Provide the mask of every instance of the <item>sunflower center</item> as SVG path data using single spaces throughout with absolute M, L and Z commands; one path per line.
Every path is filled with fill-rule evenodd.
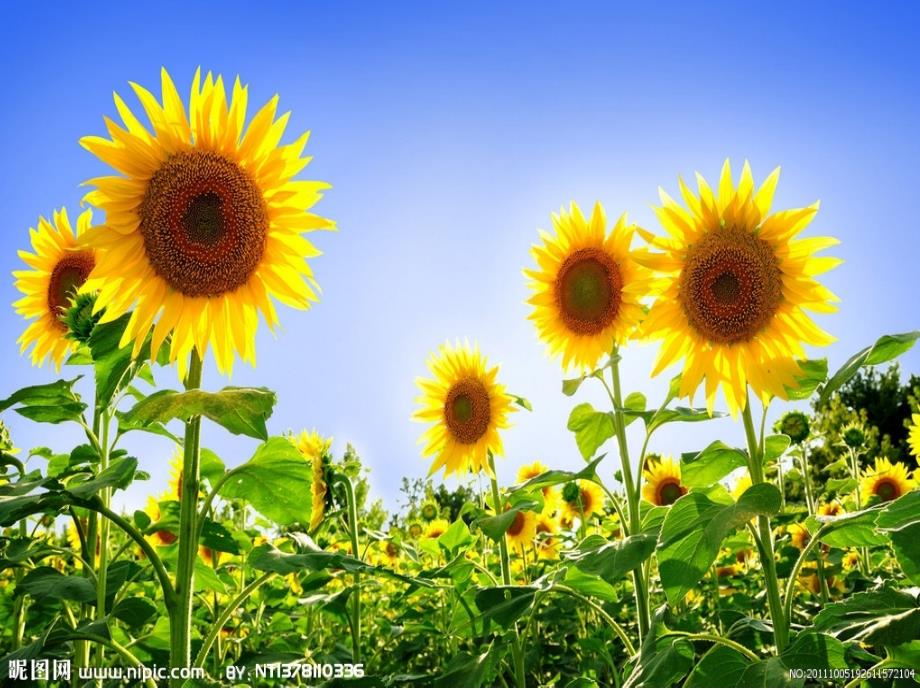
M 192 151 L 172 155 L 157 171 L 150 180 L 139 211 L 140 229 L 148 258 L 157 274 L 176 290 L 187 296 L 218 296 L 244 285 L 260 263 L 264 251 L 269 224 L 267 209 L 260 191 L 250 176 L 234 162 L 215 152 Z
M 488 393 L 484 385 L 478 379 L 469 378 L 460 381 L 453 385 L 449 392 L 445 401 L 444 410 L 445 421 L 448 428 L 456 440 L 464 444 L 472 444 L 479 440 L 486 432 L 491 418 L 490 402 Z
M 519 535 L 522 531 L 525 525 L 525 518 L 522 512 L 517 512 L 511 524 L 507 530 L 507 534 L 513 537 Z
M 566 258 L 559 270 L 555 286 L 555 293 L 562 320 L 569 329 L 576 333 L 590 335 L 601 332 L 615 320 L 621 303 L 622 279 L 617 263 L 605 252 L 596 248 L 584 248 L 574 252 Z
M 901 494 L 900 487 L 893 481 L 886 478 L 876 482 L 874 489 L 874 493 L 883 501 L 889 501 L 898 498 Z
M 685 489 L 677 480 L 666 480 L 658 486 L 657 493 L 658 505 L 669 505 L 673 503 L 679 498 L 686 493 Z
M 65 327 L 60 320 L 71 305 L 71 301 L 78 290 L 86 280 L 95 265 L 93 252 L 89 251 L 78 251 L 65 254 L 57 263 L 51 273 L 48 289 L 47 298 L 48 309 L 51 314 L 57 317 L 61 328 Z
M 157 532 L 157 536 L 164 545 L 169 545 L 173 543 L 177 540 L 177 535 L 165 530 L 161 530 Z
M 782 299 L 782 278 L 777 257 L 767 242 L 742 229 L 728 228 L 711 232 L 698 243 L 688 249 L 686 263 L 680 278 L 679 299 L 682 309 L 693 329 L 700 335 L 716 343 L 729 344 L 751 340 L 772 320 Z

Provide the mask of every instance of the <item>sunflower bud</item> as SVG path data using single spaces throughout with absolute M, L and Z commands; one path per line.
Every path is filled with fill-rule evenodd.
M 580 498 L 580 492 L 579 488 L 575 482 L 568 482 L 563 489 L 563 500 L 567 503 L 574 503 Z
M 0 453 L 8 453 L 13 452 L 14 449 L 9 431 L 4 422 L 0 419 Z
M 857 449 L 862 447 L 865 443 L 866 438 L 864 430 L 859 426 L 855 424 L 852 424 L 845 428 L 842 435 L 845 445 L 851 449 Z
M 102 312 L 93 314 L 96 298 L 95 294 L 88 294 L 78 293 L 73 299 L 71 306 L 63 313 L 62 318 L 70 338 L 84 345 L 88 344 L 92 332 L 102 315 Z
M 808 437 L 810 433 L 810 425 L 807 415 L 799 411 L 790 411 L 784 415 L 776 426 L 776 430 L 783 434 L 789 436 L 793 444 L 799 444 L 805 441 Z

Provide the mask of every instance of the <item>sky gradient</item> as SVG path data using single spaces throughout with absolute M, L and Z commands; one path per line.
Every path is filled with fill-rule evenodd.
M 54 379 L 53 369 L 32 369 L 14 341 L 25 326 L 9 305 L 18 297 L 10 275 L 39 215 L 66 204 L 75 218 L 83 181 L 107 170 L 77 143 L 80 135 L 105 133 L 102 115 L 114 115 L 113 89 L 136 105 L 127 83 L 135 80 L 158 94 L 160 66 L 166 66 L 185 96 L 197 65 L 249 83 L 251 109 L 279 92 L 282 111 L 291 110 L 288 141 L 307 128 L 314 132 L 307 150 L 315 157 L 304 176 L 334 185 L 315 210 L 336 220 L 341 231 L 310 236 L 325 254 L 312 262 L 323 298 L 309 313 L 280 308 L 283 330 L 277 340 L 260 328 L 257 369 L 238 364 L 231 384 L 269 386 L 280 395 L 270 431 L 315 427 L 336 439 L 337 450 L 352 441 L 370 470 L 373 493 L 395 507 L 401 476 L 423 476 L 429 467 L 415 443 L 423 428 L 409 419 L 427 355 L 446 339 L 469 338 L 498 364 L 507 387 L 531 400 L 535 411 L 515 414 L 499 476 L 510 482 L 518 466 L 537 458 L 556 468 L 577 468 L 583 463 L 565 423 L 571 406 L 585 399 L 600 404 L 602 390 L 586 390 L 573 400 L 561 395 L 559 363 L 549 359 L 529 320 L 523 268 L 531 263 L 528 249 L 559 207 L 575 199 L 585 209 L 600 199 L 612 220 L 624 210 L 643 227 L 660 230 L 652 212 L 659 184 L 676 195 L 677 175 L 716 178 L 723 159 L 750 160 L 758 183 L 777 165 L 784 167 L 773 208 L 799 207 L 820 199 L 822 208 L 807 234 L 837 236 L 842 243 L 831 252 L 846 262 L 822 280 L 841 297 L 840 312 L 816 320 L 839 340 L 824 352 L 833 368 L 881 334 L 918 329 L 916 196 L 920 181 L 920 94 L 915 32 L 918 10 L 908 2 L 842 7 L 834 3 L 790 3 L 745 13 L 736 3 L 572 4 L 534 8 L 531 3 L 276 3 L 256 9 L 252 3 L 165 3 L 135 6 L 101 3 L 60 10 L 32 4 L 4 5 L 0 25 L 0 60 L 5 67 L 4 107 L 0 113 L 4 223 L 0 237 L 1 309 L 0 398 L 22 386 Z M 741 425 L 730 420 L 665 428 L 651 450 L 675 456 L 718 439 L 741 445 Z M 127 444 L 153 478 L 120 499 L 134 506 L 165 487 L 169 443 L 136 434 Z M 630 346 L 624 358 L 624 387 L 660 400 L 671 372 L 649 382 L 654 345 Z M 17 445 L 69 450 L 77 434 L 6 414 Z M 233 466 L 247 458 L 255 444 L 206 423 L 202 440 Z M 904 370 L 920 372 L 920 350 L 903 357 Z M 214 390 L 226 384 L 210 366 L 203 385 Z M 600 470 L 608 477 L 618 464 L 612 447 Z M 174 369 L 159 373 L 161 384 L 177 387 Z

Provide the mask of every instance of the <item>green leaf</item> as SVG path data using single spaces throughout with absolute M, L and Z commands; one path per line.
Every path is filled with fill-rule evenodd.
M 828 364 L 826 358 L 815 360 L 801 360 L 797 362 L 801 370 L 799 374 L 795 376 L 798 385 L 793 388 L 786 387 L 787 396 L 789 400 L 804 400 L 810 398 L 817 388 L 827 380 L 828 370 Z
M 567 379 L 562 381 L 562 390 L 563 394 L 570 397 L 576 393 L 587 376 L 582 376 L 574 379 Z
M 69 484 L 66 489 L 67 493 L 80 499 L 87 499 L 106 488 L 119 489 L 125 489 L 131 483 L 134 478 L 137 467 L 137 459 L 132 457 L 122 457 L 115 460 L 104 470 L 96 476 L 88 480 L 77 483 Z
M 590 403 L 581 403 L 574 408 L 570 414 L 568 421 L 567 428 L 575 433 L 576 442 L 583 457 L 586 461 L 592 457 L 603 443 L 614 435 L 614 420 L 610 413 L 596 411 Z
M 657 540 L 655 536 L 641 533 L 616 541 L 608 541 L 600 535 L 591 535 L 579 544 L 577 548 L 563 554 L 566 561 L 573 564 L 586 574 L 599 576 L 609 583 L 616 584 L 629 572 L 636 569 L 649 558 L 654 551 Z
M 216 483 L 225 473 L 225 465 L 218 455 L 212 450 L 205 448 L 201 448 L 200 453 L 200 470 L 201 476 L 207 480 L 213 488 Z
M 741 677 L 747 667 L 750 663 L 750 659 L 742 654 L 724 645 L 716 644 L 711 647 L 701 658 L 694 667 L 683 687 L 720 688 L 726 688 L 737 687 Z
M 747 455 L 739 449 L 729 447 L 720 441 L 715 441 L 698 453 L 686 453 L 681 456 L 681 483 L 688 488 L 695 488 L 711 486 L 726 476 L 734 470 L 747 465 Z
M 691 669 L 694 657 L 693 645 L 687 640 L 677 637 L 666 637 L 656 640 L 650 645 L 643 645 L 638 663 L 623 687 L 641 687 L 662 688 L 671 687 Z
M 493 647 L 490 643 L 485 652 L 476 656 L 464 651 L 460 651 L 448 661 L 443 673 L 435 678 L 434 687 L 477 688 L 490 686 L 496 673 L 501 654 L 504 649 L 501 645 Z
M 590 575 L 573 566 L 566 567 L 564 584 L 573 589 L 585 595 L 595 597 L 610 602 L 616 602 L 621 601 L 621 597 L 616 588 L 611 584 L 600 577 L 594 575 Z
M 531 609 L 536 594 L 540 589 L 535 586 L 498 586 L 480 589 L 475 596 L 476 605 L 484 617 L 495 621 L 503 627 L 507 628 L 514 624 L 519 618 Z
M 681 406 L 671 409 L 663 409 L 655 413 L 648 426 L 648 432 L 654 431 L 665 424 L 675 422 L 696 422 L 705 421 L 725 416 L 724 414 L 715 412 L 711 414 L 706 408 L 690 408 Z
M 70 380 L 59 380 L 53 383 L 23 388 L 15 392 L 9 397 L 0 401 L 0 412 L 18 404 L 14 411 L 27 418 L 37 422 L 56 423 L 79 420 L 87 406 L 72 389 L 74 384 L 80 377 Z
M 786 451 L 792 441 L 789 436 L 784 434 L 768 435 L 764 440 L 764 462 L 769 463 L 777 459 Z
M 886 588 L 882 590 L 859 592 L 840 602 L 825 604 L 815 617 L 812 624 L 815 630 L 830 633 L 842 640 L 855 640 L 869 645 L 887 647 L 900 645 L 920 638 L 920 611 L 916 598 L 907 593 Z
M 202 526 L 201 544 L 215 551 L 237 555 L 239 552 L 239 546 L 228 529 L 220 523 L 209 519 L 206 519 Z
M 879 507 L 873 507 L 865 510 L 837 517 L 837 516 L 821 520 L 819 524 L 826 525 L 824 533 L 820 538 L 821 543 L 834 547 L 844 549 L 852 547 L 875 546 L 889 542 L 886 534 L 876 529 L 875 520 L 879 512 Z
M 268 440 L 266 421 L 271 414 L 276 400 L 275 393 L 263 388 L 245 388 L 227 387 L 216 393 L 194 390 L 179 392 L 168 390 L 159 391 L 139 402 L 122 417 L 129 426 L 148 425 L 158 423 L 165 424 L 174 419 L 185 420 L 195 415 L 202 415 L 222 426 L 233 434 L 244 435 L 263 440 Z
M 623 402 L 624 425 L 628 426 L 645 412 L 647 404 L 646 396 L 640 392 L 633 392 L 628 395 Z
M 18 496 L 0 499 L 0 526 L 9 526 L 21 519 L 40 513 L 48 513 L 56 516 L 62 507 L 68 504 L 68 499 L 60 493 L 44 493 L 46 494 Z
M 514 490 L 524 490 L 531 491 L 554 485 L 562 484 L 581 479 L 591 480 L 596 478 L 596 469 L 599 463 L 604 459 L 605 455 L 601 455 L 589 462 L 587 466 L 578 472 L 574 472 L 559 470 L 549 470 L 518 485 L 511 487 Z
M 213 568 L 204 563 L 201 559 L 196 559 L 194 577 L 195 575 L 194 587 L 196 592 L 212 592 L 220 594 L 225 594 L 227 590 L 225 585 Z
M 98 324 L 94 327 L 88 343 L 94 364 L 96 403 L 99 410 L 107 407 L 117 392 L 127 384 L 126 375 L 132 364 L 133 342 L 119 348 L 119 342 L 130 319 L 131 314 L 126 314 L 113 321 Z M 149 358 L 149 341 L 143 347 L 138 359 L 143 360 Z
M 658 551 L 659 570 L 662 584 L 669 602 L 672 606 L 676 605 L 690 589 L 697 585 L 717 557 L 721 543 L 728 534 L 745 524 L 755 516 L 776 514 L 780 510 L 781 497 L 777 488 L 771 484 L 759 483 L 749 488 L 736 503 L 726 506 L 714 502 L 703 494 L 692 492 L 681 497 L 671 506 L 662 526 Z
M 911 349 L 920 336 L 920 330 L 906 333 L 882 336 L 873 345 L 866 348 L 851 357 L 830 379 L 822 389 L 818 403 L 819 407 L 827 403 L 831 396 L 835 392 L 855 375 L 860 368 L 877 365 L 893 360 Z
M 456 519 L 449 527 L 438 539 L 438 543 L 449 553 L 451 554 L 472 544 L 475 540 L 466 524 L 460 519 Z
M 521 396 L 513 394 L 509 394 L 512 399 L 519 407 L 528 411 L 533 411 L 532 405 L 529 400 Z
M 126 417 L 128 413 L 120 411 L 116 411 L 115 416 L 118 421 L 118 430 L 119 434 L 123 434 L 133 431 L 141 431 L 165 437 L 180 445 L 182 444 L 182 439 L 168 430 L 165 425 L 159 422 L 144 422 L 140 420 Z
M 810 631 L 803 631 L 797 635 L 790 645 L 785 649 L 781 656 L 782 663 L 789 669 L 824 669 L 847 668 L 848 664 L 845 657 L 845 650 L 841 642 L 832 636 L 822 633 Z
M 77 576 L 64 575 L 55 569 L 47 566 L 41 566 L 32 570 L 21 579 L 17 588 L 29 594 L 36 599 L 50 598 L 85 602 L 96 601 L 96 589 L 88 579 Z
M 130 627 L 139 627 L 145 623 L 157 613 L 156 605 L 149 599 L 142 597 L 128 597 L 115 604 L 111 611 L 111 615 L 127 624 Z
M 233 470 L 219 492 L 223 498 L 247 500 L 258 512 L 280 525 L 287 525 L 297 522 L 309 525 L 311 514 L 311 466 L 286 437 L 274 437 L 259 446 L 249 461 Z

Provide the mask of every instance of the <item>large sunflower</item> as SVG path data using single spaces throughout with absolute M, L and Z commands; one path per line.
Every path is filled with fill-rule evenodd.
M 659 461 L 651 460 L 647 463 L 647 467 L 643 470 L 644 482 L 642 489 L 643 497 L 649 502 L 657 506 L 669 505 L 688 492 L 687 488 L 681 484 L 681 476 L 680 465 L 668 456 Z
M 76 292 L 86 281 L 95 264 L 95 251 L 80 246 L 80 239 L 90 227 L 92 214 L 89 209 L 78 215 L 76 233 L 72 228 L 66 210 L 54 211 L 51 222 L 41 216 L 36 228 L 30 229 L 31 242 L 34 252 L 19 251 L 19 257 L 32 269 L 14 271 L 15 286 L 25 295 L 13 304 L 18 313 L 31 322 L 18 340 L 23 352 L 32 345 L 31 360 L 34 365 L 41 366 L 49 356 L 58 370 L 66 356 L 76 348 L 77 342 L 67 337 L 67 328 L 62 319 Z
M 491 475 L 487 454 L 502 455 L 503 448 L 499 430 L 509 427 L 508 415 L 512 410 L 512 399 L 497 381 L 498 366 L 489 368 L 487 360 L 477 349 L 466 346 L 453 346 L 448 343 L 429 359 L 428 366 L 434 376 L 434 380 L 418 378 L 416 382 L 423 394 L 416 399 L 422 407 L 414 415 L 415 420 L 433 424 L 418 441 L 424 445 L 423 455 L 436 455 L 429 474 L 443 467 L 446 474 L 484 471 Z
M 745 163 L 737 188 L 733 182 L 729 162 L 725 161 L 716 193 L 699 174 L 697 196 L 680 180 L 680 190 L 689 211 L 661 190 L 662 206 L 655 211 L 669 236 L 661 237 L 639 231 L 660 253 L 643 252 L 642 261 L 662 277 L 661 292 L 643 325 L 644 335 L 663 340 L 654 368 L 654 375 L 683 358 L 680 396 L 692 396 L 704 379 L 707 405 L 711 411 L 720 385 L 733 415 L 745 407 L 747 384 L 763 399 L 774 396 L 785 399 L 787 387 L 794 388 L 800 369 L 794 358 L 805 357 L 804 344 L 824 346 L 834 339 L 818 327 L 806 312 L 833 312 L 838 298 L 814 278 L 841 263 L 839 259 L 815 256 L 816 252 L 838 243 L 831 237 L 795 239 L 817 214 L 818 204 L 803 208 L 768 213 L 780 170 L 776 169 L 756 190 L 749 165 Z
M 328 453 L 333 439 L 325 439 L 315 431 L 309 432 L 303 431 L 296 437 L 292 438 L 293 443 L 304 458 L 310 462 L 312 475 L 311 488 L 311 510 L 310 531 L 315 530 L 324 519 L 327 495 L 326 468 Z
M 920 414 L 912 414 L 912 421 L 913 423 L 909 430 L 908 440 L 912 454 L 914 455 L 918 462 L 920 462 Z
M 563 367 L 594 368 L 602 356 L 610 353 L 614 345 L 623 343 L 635 330 L 644 315 L 640 301 L 649 291 L 648 272 L 634 260 L 630 247 L 636 227 L 627 223 L 625 214 L 621 216 L 608 235 L 604 210 L 600 203 L 595 204 L 590 220 L 586 220 L 574 201 L 568 213 L 563 210 L 552 216 L 555 235 L 540 231 L 543 244 L 532 247 L 532 255 L 538 265 L 538 269 L 524 269 L 533 293 L 528 302 L 535 307 L 530 316 L 553 356 L 561 354 Z
M 877 458 L 873 467 L 863 471 L 859 487 L 860 497 L 863 505 L 890 501 L 899 498 L 917 486 L 915 480 L 911 478 L 905 465 L 899 462 L 893 464 L 886 458 Z
M 107 212 L 105 225 L 88 233 L 87 240 L 100 254 L 85 289 L 99 290 L 96 310 L 106 309 L 104 320 L 112 320 L 134 309 L 121 343 L 133 342 L 136 355 L 152 327 L 153 354 L 171 333 L 170 360 L 179 360 L 180 373 L 193 347 L 202 357 L 211 344 L 219 370 L 229 372 L 236 356 L 253 363 L 259 311 L 272 330 L 278 321 L 272 298 L 304 310 L 317 298 L 318 287 L 306 260 L 320 253 L 301 233 L 335 227 L 333 222 L 306 211 L 319 200 L 326 183 L 293 179 L 310 160 L 302 155 L 309 133 L 286 145 L 279 145 L 289 114 L 275 118 L 279 98 L 275 95 L 245 126 L 248 90 L 236 79 L 229 102 L 222 78 L 206 74 L 203 84 L 197 71 L 192 84 L 188 113 L 168 73 L 162 70 L 162 104 L 142 86 L 132 84 L 153 128 L 149 132 L 117 94 L 114 101 L 125 127 L 105 118 L 110 139 L 94 136 L 83 137 L 82 145 L 122 174 L 89 180 L 95 187 L 86 200 Z

